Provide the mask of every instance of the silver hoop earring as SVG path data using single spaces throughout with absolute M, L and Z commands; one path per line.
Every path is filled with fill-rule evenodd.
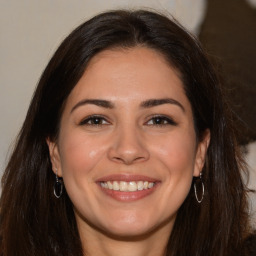
M 194 190 L 196 199 L 199 204 L 201 203 L 204 197 L 204 184 L 202 180 L 202 174 L 201 172 L 199 177 L 202 189 L 202 193 L 200 201 L 198 198 L 197 191 L 197 186 L 195 181 L 194 183 Z
M 63 192 L 63 184 L 62 180 L 60 180 L 57 174 L 57 169 L 56 171 L 56 178 L 54 186 L 54 194 L 56 198 L 60 198 Z

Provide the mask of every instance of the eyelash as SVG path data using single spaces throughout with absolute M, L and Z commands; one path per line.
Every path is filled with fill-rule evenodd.
M 103 117 L 99 115 L 93 115 L 91 116 L 90 116 L 83 120 L 78 124 L 82 125 L 95 126 L 100 126 L 109 124 L 109 122 Z M 102 122 L 106 122 L 107 123 L 102 123 Z M 96 123 L 99 121 L 100 123 Z M 96 121 L 97 119 L 98 121 Z
M 169 117 L 164 116 L 160 115 L 156 115 L 156 116 L 151 117 L 149 121 L 146 122 L 146 124 L 151 125 L 158 126 L 162 127 L 161 126 L 171 125 L 176 126 L 177 124 L 174 120 Z M 147 124 L 151 121 L 153 121 L 153 123 L 151 124 Z M 163 122 L 165 123 L 162 123 Z
M 158 127 L 170 125 L 176 126 L 177 124 L 174 120 L 168 117 L 160 115 L 158 115 L 151 117 L 145 124 L 145 125 L 152 126 L 158 126 Z M 97 126 L 97 127 L 110 124 L 105 118 L 99 115 L 92 115 L 81 121 L 79 124 L 80 125 Z M 153 122 L 150 124 L 148 123 Z

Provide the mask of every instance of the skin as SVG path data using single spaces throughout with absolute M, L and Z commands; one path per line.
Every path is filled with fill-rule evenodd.
M 69 96 L 62 116 L 59 137 L 57 143 L 48 141 L 54 173 L 57 170 L 59 176 L 63 177 L 66 190 L 74 206 L 74 210 L 82 243 L 87 255 L 121 255 L 125 256 L 132 255 L 154 256 L 165 254 L 165 248 L 173 227 L 178 209 L 185 199 L 190 189 L 193 176 L 199 176 L 204 164 L 206 153 L 210 138 L 209 130 L 199 144 L 196 139 L 190 102 L 185 95 L 182 82 L 177 71 L 169 65 L 159 53 L 153 50 L 141 47 L 136 47 L 131 49 L 105 50 L 94 57 L 91 61 L 84 74 Z M 103 177 L 113 175 L 143 175 L 157 181 L 157 185 L 152 193 L 140 199 L 128 201 L 117 200 L 104 192 L 97 182 Z M 172 100 L 166 103 L 145 106 L 146 100 L 167 98 Z M 99 106 L 94 102 L 84 103 L 89 99 L 106 100 L 111 107 Z M 101 118 L 88 119 L 90 115 L 97 115 Z

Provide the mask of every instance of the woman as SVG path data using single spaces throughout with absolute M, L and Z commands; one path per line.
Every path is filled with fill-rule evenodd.
M 243 255 L 243 240 L 249 235 L 246 195 L 246 189 L 241 178 L 242 162 L 236 144 L 229 111 L 222 97 L 219 80 L 198 42 L 179 25 L 159 14 L 146 11 L 114 11 L 101 14 L 84 23 L 72 32 L 59 47 L 43 73 L 29 108 L 27 116 L 2 180 L 3 188 L 1 200 L 1 252 L 3 256 L 20 255 L 155 255 Z

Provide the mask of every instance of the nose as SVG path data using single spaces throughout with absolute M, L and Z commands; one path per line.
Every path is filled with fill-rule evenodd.
M 134 127 L 128 126 L 130 127 L 125 127 L 121 128 L 121 127 L 116 131 L 112 142 L 108 152 L 108 156 L 110 160 L 118 163 L 122 163 L 128 165 L 145 161 L 149 159 L 149 152 L 145 145 L 145 137 Z

